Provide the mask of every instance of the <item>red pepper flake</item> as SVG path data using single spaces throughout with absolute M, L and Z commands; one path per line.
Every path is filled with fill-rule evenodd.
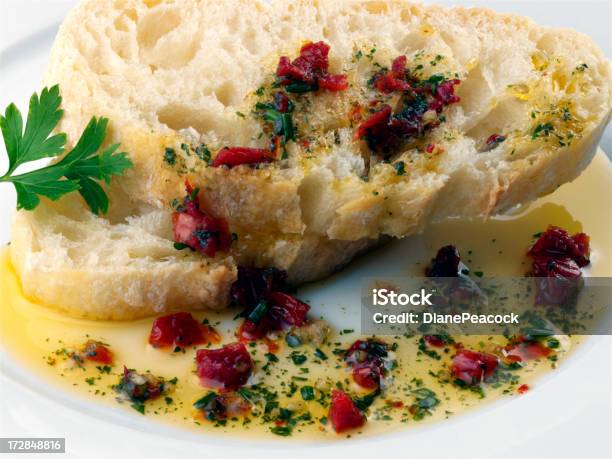
M 251 375 L 253 368 L 253 362 L 244 344 L 240 343 L 233 343 L 224 346 L 218 349 L 202 349 L 198 350 L 196 355 L 197 373 L 200 379 L 201 384 L 206 387 L 226 389 L 235 389 L 245 384 Z
M 523 384 L 517 388 L 517 392 L 520 394 L 523 394 L 530 390 L 530 389 L 529 385 L 525 384 Z
M 320 41 L 315 43 L 310 42 L 302 46 L 299 57 L 292 62 L 288 57 L 282 56 L 279 60 L 276 74 L 281 85 L 288 86 L 287 90 L 291 92 L 306 92 L 318 89 L 322 89 L 330 91 L 342 91 L 349 88 L 347 76 L 343 74 L 328 74 L 329 63 L 328 56 L 330 48 L 326 43 Z
M 212 327 L 200 324 L 189 312 L 180 312 L 156 318 L 153 323 L 149 338 L 149 343 L 155 347 L 166 347 L 173 346 L 184 347 L 213 342 L 217 342 L 221 339 Z
M 93 340 L 89 340 L 83 345 L 82 356 L 86 359 L 91 361 L 109 365 L 113 363 L 113 354 L 108 347 L 101 343 Z
M 435 148 L 435 144 L 430 144 L 432 143 L 428 144 L 426 148 L 426 152 L 432 154 Z
M 347 394 L 340 390 L 334 389 L 331 395 L 331 403 L 328 416 L 334 429 L 337 433 L 341 433 L 345 431 L 360 427 L 364 425 L 366 420 L 364 415 L 357 407 L 351 398 Z
M 275 159 L 274 153 L 269 150 L 265 149 L 242 147 L 227 147 L 220 150 L 212 161 L 211 166 L 214 167 L 218 167 L 225 166 L 230 168 L 242 165 L 253 165 L 270 162 Z
M 279 350 L 279 345 L 276 341 L 272 340 L 266 338 L 264 341 L 266 346 L 269 353 L 276 354 Z
M 190 184 L 186 181 L 186 189 L 187 195 L 184 199 L 183 203 L 172 215 L 174 238 L 175 243 L 179 245 L 185 246 L 211 257 L 214 257 L 218 251 L 223 252 L 227 252 L 231 246 L 232 238 L 227 222 L 223 219 L 211 217 L 200 210 L 198 193 L 198 189 L 194 190 Z

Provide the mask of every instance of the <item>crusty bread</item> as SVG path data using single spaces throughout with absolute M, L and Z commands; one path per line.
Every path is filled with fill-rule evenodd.
M 56 203 L 44 200 L 34 212 L 18 211 L 12 219 L 11 261 L 22 282 L 24 294 L 29 298 L 77 317 L 101 320 L 128 320 L 176 310 L 221 309 L 227 306 L 231 284 L 235 281 L 237 272 L 234 258 L 219 256 L 212 260 L 189 251 L 177 251 L 173 246 L 169 211 L 157 209 L 140 209 L 136 216 L 130 216 L 122 223 L 113 224 L 90 213 L 75 196 L 68 196 Z M 269 235 L 242 238 L 233 251 L 242 264 L 251 265 L 258 263 L 268 266 L 280 259 L 284 261 L 277 266 L 290 271 L 294 278 L 322 278 L 337 270 L 356 255 L 378 244 L 378 240 L 344 241 L 324 241 L 316 236 L 273 238 Z M 258 247 L 257 252 L 251 248 L 252 243 Z
M 76 316 L 94 319 L 122 320 L 147 316 L 164 311 L 205 308 L 220 309 L 227 306 L 229 289 L 236 276 L 236 269 L 231 256 L 209 259 L 198 256 L 188 251 L 178 251 L 173 248 L 169 231 L 171 227 L 168 213 L 160 210 L 151 210 L 127 219 L 126 223 L 113 225 L 106 220 L 95 216 L 77 202 L 67 199 L 62 204 L 72 207 L 68 216 L 48 203 L 43 203 L 33 212 L 18 211 L 14 217 L 11 245 L 11 259 L 17 273 L 22 280 L 25 295 Z
M 226 220 L 239 237 L 231 253 L 238 264 L 273 265 L 286 268 L 295 284 L 323 276 L 386 236 L 401 237 L 422 231 L 430 221 L 453 217 L 488 217 L 532 200 L 575 178 L 589 162 L 612 108 L 611 65 L 589 38 L 574 31 L 539 27 L 529 20 L 486 10 L 416 5 L 399 1 L 279 1 L 268 4 L 256 1 L 166 0 L 85 0 L 72 12 L 60 29 L 50 60 L 46 84 L 60 84 L 65 112 L 60 128 L 74 140 L 92 115 L 109 116 L 110 141 L 121 143 L 136 165 L 110 189 L 131 199 L 112 199 L 110 222 L 118 225 L 126 215 L 126 201 L 169 211 L 169 202 L 182 196 L 184 179 L 202 188 L 200 197 L 207 211 Z M 259 139 L 262 124 L 250 114 L 258 98 L 257 89 L 272 82 L 279 55 L 296 56 L 303 42 L 322 40 L 330 45 L 330 71 L 347 74 L 351 87 L 344 92 L 307 94 L 308 114 L 295 113 L 297 130 L 317 139 L 308 151 L 297 143 L 290 143 L 288 159 L 260 167 L 212 168 L 180 146 L 206 144 L 213 152 L 225 146 L 266 146 L 266 139 Z M 457 92 L 462 100 L 445 110 L 446 122 L 395 153 L 388 162 L 367 153 L 364 143 L 354 141 L 348 113 L 355 103 L 366 104 L 373 92 L 366 83 L 378 65 L 387 66 L 398 55 L 407 55 L 410 68 L 426 77 L 438 72 L 459 77 Z M 486 152 L 482 145 L 491 134 L 503 134 L 508 139 Z M 164 150 L 173 147 L 178 157 L 174 166 L 164 161 Z M 553 134 L 534 136 L 538 126 L 551 123 Z M 392 164 L 405 162 L 407 172 L 399 176 Z M 424 153 L 429 144 L 437 146 L 433 154 Z

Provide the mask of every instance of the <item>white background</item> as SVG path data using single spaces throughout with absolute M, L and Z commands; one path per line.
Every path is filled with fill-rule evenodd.
M 94 418 L 54 403 L 42 395 L 46 389 L 29 380 L 37 392 L 25 392 L 0 378 L 0 436 L 68 436 L 69 457 L 103 458 L 118 457 L 234 457 L 249 458 L 273 456 L 295 457 L 404 457 L 409 458 L 426 457 L 536 457 L 561 458 L 612 457 L 612 411 L 611 388 L 590 378 L 592 368 L 596 368 L 612 382 L 612 362 L 600 358 L 612 355 L 612 338 L 599 338 L 580 351 L 573 362 L 571 371 L 563 370 L 545 382 L 546 390 L 535 392 L 501 406 L 491 406 L 442 425 L 412 432 L 410 436 L 390 436 L 377 441 L 337 444 L 332 448 L 289 449 L 290 443 L 280 443 L 266 448 L 246 444 L 229 446 L 221 441 L 195 440 L 177 434 L 167 437 L 155 432 L 144 433 L 126 426 L 124 422 L 103 414 Z M 0 109 L 13 100 L 23 108 L 32 92 L 38 91 L 48 52 L 59 24 L 75 0 L 0 0 Z M 515 1 L 440 1 L 436 3 L 488 6 L 498 10 L 530 16 L 540 24 L 575 28 L 593 37 L 608 57 L 612 56 L 612 1 Z M 7 209 L 14 206 L 11 186 L 0 190 L 0 208 Z M 6 212 L 0 212 L 0 243 L 8 240 Z M 609 127 L 601 146 L 609 155 L 612 151 L 612 133 Z M 0 174 L 4 169 L 4 154 L 0 154 Z M 88 407 L 74 403 L 77 410 L 86 411 Z M 70 404 L 70 399 L 60 399 L 59 403 Z M 149 430 L 132 422 L 139 430 Z M 41 57 L 32 59 L 33 54 Z

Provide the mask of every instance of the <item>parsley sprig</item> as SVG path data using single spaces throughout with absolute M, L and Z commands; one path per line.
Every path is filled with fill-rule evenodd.
M 14 103 L 6 108 L 4 116 L 0 115 L 0 126 L 9 161 L 7 173 L 0 177 L 0 182 L 12 182 L 17 192 L 17 209 L 33 210 L 40 202 L 40 195 L 55 201 L 69 192 L 78 191 L 94 214 L 108 213 L 109 199 L 99 181 L 109 184 L 113 176 L 122 175 L 125 170 L 134 166 L 126 153 L 117 153 L 120 144 L 113 144 L 99 152 L 105 137 L 108 119 L 92 117 L 74 148 L 67 153 L 61 160 L 36 170 L 15 175 L 16 170 L 24 164 L 41 159 L 61 156 L 65 153 L 66 133 L 51 134 L 64 114 L 60 107 L 62 99 L 57 85 L 41 90 L 40 97 L 35 93 L 31 96 L 25 130 L 21 113 Z

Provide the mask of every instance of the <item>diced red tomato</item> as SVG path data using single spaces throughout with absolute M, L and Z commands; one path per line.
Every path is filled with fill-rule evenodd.
M 254 148 L 240 147 L 233 147 L 229 148 L 224 148 L 219 151 L 212 162 L 212 167 L 220 167 L 222 166 L 233 167 L 241 165 L 252 165 L 270 162 L 274 159 L 274 155 L 270 150 Z
M 210 342 L 218 341 L 219 337 L 211 327 L 202 325 L 189 312 L 180 312 L 156 318 L 153 323 L 149 338 L 149 343 L 156 347 L 176 346 L 183 347 L 195 345 Z
M 113 354 L 111 350 L 106 346 L 100 343 L 93 340 L 88 340 L 85 344 L 83 350 L 83 354 L 84 358 L 91 361 L 100 363 L 105 364 L 112 364 L 113 360 Z
M 483 381 L 485 381 L 493 375 L 498 365 L 498 358 L 493 355 L 469 350 L 465 349 L 461 349 L 453 359 L 451 366 L 451 372 L 453 377 L 469 385 L 476 385 Z
M 212 388 L 235 389 L 244 385 L 248 380 L 251 375 L 253 368 L 253 363 L 251 357 L 243 343 L 233 343 L 224 346 L 218 349 L 202 349 L 198 350 L 196 355 L 197 373 L 203 386 Z
M 363 426 L 366 420 L 363 414 L 357 407 L 349 396 L 341 390 L 333 389 L 331 396 L 331 403 L 328 416 L 334 429 L 337 433 L 341 433 L 345 431 Z

